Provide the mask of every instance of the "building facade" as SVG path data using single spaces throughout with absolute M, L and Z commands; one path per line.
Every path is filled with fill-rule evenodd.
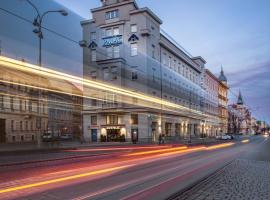
M 82 119 L 81 115 L 82 109 L 82 91 L 70 82 L 62 82 L 57 80 L 40 77 L 35 74 L 28 73 L 18 70 L 11 69 L 7 66 L 11 64 L 19 66 L 27 66 L 28 64 L 24 61 L 19 61 L 5 57 L 0 56 L 1 67 L 0 80 L 0 143 L 42 142 L 42 135 L 48 131 L 52 133 L 56 136 L 60 136 L 63 134 L 72 134 L 74 139 L 81 137 L 82 127 Z M 54 92 L 47 90 L 52 89 L 56 91 Z M 44 89 L 38 89 L 39 87 Z
M 24 86 L 31 81 L 37 82 L 41 80 L 37 77 L 34 77 L 30 75 L 26 74 L 24 76 L 18 71 L 5 70 L 4 65 L 0 74 L 0 143 L 34 142 L 37 141 L 38 137 L 40 137 L 40 133 L 47 130 L 48 120 L 48 109 L 47 92 L 41 92 L 40 95 L 38 89 Z
M 212 74 L 210 70 L 206 69 L 205 68 L 203 76 L 203 80 L 204 98 L 204 103 L 203 107 L 204 109 L 204 113 L 209 117 L 205 118 L 207 119 L 205 130 L 206 128 L 205 132 L 207 136 L 212 136 L 212 137 L 217 135 L 219 131 L 220 122 L 219 117 L 219 103 L 218 105 L 219 99 L 219 81 L 217 77 L 213 74 Z
M 201 82 L 202 71 L 206 62 L 200 57 L 192 57 L 175 42 L 165 33 L 160 28 L 162 21 L 148 8 L 139 8 L 134 0 L 102 0 L 102 6 L 91 10 L 93 19 L 81 22 L 83 30 L 83 41 L 88 44 L 83 53 L 84 70 L 84 78 L 94 80 L 121 87 L 159 99 L 179 105 L 188 110 L 200 113 L 203 111 L 203 104 Z M 157 107 L 148 108 L 145 106 L 136 106 L 136 99 L 133 105 L 121 102 L 125 98 L 105 93 L 98 98 L 102 100 L 84 100 L 83 122 L 84 126 L 84 136 L 85 140 L 94 142 L 99 141 L 128 141 L 135 138 L 141 141 L 157 141 L 158 135 L 163 134 L 169 139 L 175 138 L 198 137 L 205 129 L 205 125 L 206 121 L 204 117 L 194 117 L 186 113 L 179 113 L 167 112 L 162 105 Z
M 227 84 L 227 80 L 222 67 L 221 72 L 219 78 L 218 96 L 219 114 L 220 125 L 219 129 L 219 134 L 226 134 L 228 131 L 228 90 L 229 88 Z
M 251 113 L 247 106 L 245 106 L 242 96 L 241 92 L 239 92 L 239 95 L 236 103 L 235 104 L 229 105 L 229 111 L 228 128 L 229 133 L 234 134 L 248 135 L 255 134 L 256 130 L 256 121 L 254 118 L 252 121 Z

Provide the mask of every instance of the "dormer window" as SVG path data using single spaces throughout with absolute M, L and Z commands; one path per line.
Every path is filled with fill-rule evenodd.
M 114 10 L 112 11 L 106 12 L 105 17 L 106 21 L 107 20 L 113 19 L 119 17 L 119 11 L 118 10 Z

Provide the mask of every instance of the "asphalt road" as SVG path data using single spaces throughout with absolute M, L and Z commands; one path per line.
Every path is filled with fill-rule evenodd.
M 259 136 L 240 141 L 235 141 L 206 147 L 202 146 L 187 147 L 183 146 L 159 146 L 139 147 L 132 147 L 120 150 L 100 150 L 101 154 L 86 157 L 61 160 L 56 161 L 9 166 L 4 166 L 0 167 L 0 199 L 68 199 L 107 199 L 111 200 L 116 199 L 164 199 L 211 174 L 217 170 L 233 161 L 234 159 L 243 157 L 266 159 L 270 158 L 268 153 L 261 153 L 269 150 L 269 139 Z M 86 153 L 87 149 L 79 151 Z

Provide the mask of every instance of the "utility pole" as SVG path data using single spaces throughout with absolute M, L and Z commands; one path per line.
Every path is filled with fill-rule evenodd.
M 39 49 L 38 64 L 41 70 L 42 64 L 42 39 L 44 38 L 43 35 L 42 28 L 43 30 L 43 18 L 47 15 L 51 13 L 59 13 L 63 16 L 67 16 L 68 14 L 65 10 L 61 9 L 62 10 L 52 10 L 46 11 L 42 13 L 39 10 L 36 6 L 36 5 L 31 2 L 31 0 L 24 0 L 35 10 L 36 14 L 36 17 L 34 18 L 33 25 L 35 28 L 34 27 L 33 33 L 36 34 L 39 40 Z M 38 89 L 38 108 L 37 129 L 38 129 L 37 140 L 38 147 L 42 146 L 41 145 L 41 123 L 42 119 L 41 104 L 41 96 L 42 94 L 41 89 Z M 39 75 L 39 82 L 41 81 Z

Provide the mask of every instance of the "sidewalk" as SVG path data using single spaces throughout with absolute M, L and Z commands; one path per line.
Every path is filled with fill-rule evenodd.
M 5 144 L 0 144 L 0 155 L 5 155 L 17 153 L 21 154 L 24 153 L 33 153 L 38 152 L 36 153 L 47 152 L 55 152 L 63 150 L 68 150 L 84 148 L 107 147 L 128 146 L 133 145 L 131 146 L 142 145 L 159 145 L 156 143 L 142 143 L 138 142 L 137 144 L 133 144 L 130 142 L 107 142 L 89 143 L 83 142 L 85 143 L 81 143 L 78 141 L 64 141 L 66 142 L 52 143 L 42 143 L 40 147 L 35 143 L 27 143 Z M 217 140 L 214 138 L 192 138 L 190 144 L 189 139 L 169 140 L 165 140 L 165 144 L 174 145 L 190 145 L 207 144 L 205 145 L 216 143 L 225 142 L 222 140 Z
M 237 199 L 242 200 L 250 199 L 255 200 L 265 200 L 269 199 L 270 193 L 270 186 L 269 182 L 270 176 L 270 163 L 267 161 L 241 160 L 236 160 L 221 170 L 215 173 L 211 176 L 175 198 L 168 198 L 174 200 L 191 200 L 195 199 L 200 200 L 212 200 L 214 199 L 219 200 L 224 199 L 229 200 L 233 200 Z

